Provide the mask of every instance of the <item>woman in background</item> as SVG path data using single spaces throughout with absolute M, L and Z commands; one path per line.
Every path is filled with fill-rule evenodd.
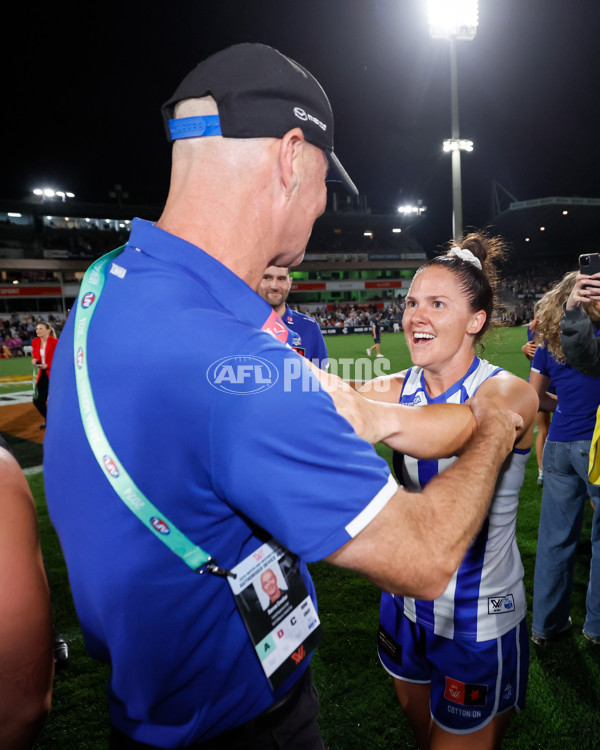
M 46 322 L 42 321 L 36 325 L 36 331 L 37 337 L 33 338 L 32 343 L 32 365 L 38 369 L 36 380 L 33 403 L 44 419 L 44 423 L 40 425 L 40 429 L 44 429 L 46 425 L 47 404 L 49 385 L 50 370 L 54 353 L 58 340 L 52 327 Z
M 528 634 L 525 620 L 526 604 L 522 566 L 515 536 L 518 496 L 532 442 L 533 424 L 539 401 L 527 382 L 477 357 L 474 349 L 491 323 L 494 308 L 496 275 L 494 262 L 504 251 L 502 240 L 477 233 L 468 235 L 445 254 L 426 262 L 416 273 L 406 298 L 403 326 L 414 366 L 405 371 L 367 383 L 361 390 L 367 398 L 415 406 L 440 403 L 462 403 L 479 392 L 524 418 L 514 448 L 501 469 L 488 517 L 443 595 L 431 602 L 382 593 L 378 652 L 384 668 L 392 675 L 397 696 L 414 730 L 420 750 L 460 748 L 483 750 L 499 747 L 512 714 L 524 707 L 528 668 Z M 423 461 L 395 452 L 393 458 L 397 479 L 410 490 L 419 491 L 454 461 L 452 457 Z
M 546 438 L 548 434 L 551 418 L 551 412 L 540 409 L 537 414 L 535 419 L 536 433 L 535 443 L 538 472 L 537 485 L 543 486 L 543 479 L 542 456 Z M 537 321 L 535 317 L 527 327 L 528 342 L 521 347 L 523 352 L 530 362 L 532 361 L 537 345 L 535 341 L 535 333 Z
M 586 603 L 587 614 L 583 626 L 583 634 L 594 643 L 600 644 L 600 515 L 598 499 L 600 488 L 588 481 L 589 452 L 600 398 L 600 379 L 583 374 L 568 364 L 562 351 L 560 321 L 563 315 L 563 305 L 570 296 L 579 274 L 574 271 L 569 273 L 536 304 L 536 349 L 531 366 L 530 381 L 539 395 L 541 408 L 554 412 L 543 454 L 544 479 L 534 579 L 532 631 L 532 641 L 539 645 L 545 645 L 571 626 L 570 606 L 576 550 L 581 532 L 586 501 L 589 496 L 595 507 L 591 533 L 592 555 Z M 600 311 L 595 303 L 586 302 L 582 306 L 591 321 L 600 322 Z M 556 392 L 555 396 L 546 392 L 551 381 Z

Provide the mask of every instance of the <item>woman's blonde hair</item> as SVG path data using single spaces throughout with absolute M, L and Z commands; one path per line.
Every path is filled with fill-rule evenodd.
M 578 271 L 570 271 L 535 304 L 534 315 L 536 320 L 535 337 L 536 345 L 545 346 L 559 364 L 564 364 L 566 360 L 560 342 L 560 320 L 564 314 L 563 305 L 569 296 L 575 284 Z M 583 303 L 583 309 L 593 322 L 600 322 L 600 311 L 593 303 Z

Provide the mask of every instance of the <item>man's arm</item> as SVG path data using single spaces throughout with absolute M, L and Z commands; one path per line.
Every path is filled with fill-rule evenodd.
M 2 603 L 0 610 L 0 747 L 7 749 L 29 747 L 40 729 L 50 708 L 54 667 L 52 648 L 52 629 L 50 596 L 41 554 L 34 502 L 25 478 L 16 461 L 7 451 L 0 447 L 0 471 L 2 523 L 0 527 L 0 591 Z
M 500 408 L 487 398 L 475 396 L 470 402 L 478 427 L 463 454 L 450 467 L 430 481 L 419 494 L 399 489 L 379 514 L 353 539 L 327 558 L 330 563 L 362 573 L 385 591 L 431 600 L 441 595 L 461 561 L 468 547 L 486 517 L 498 473 L 515 440 L 515 424 L 510 412 Z
M 588 276 L 580 274 L 564 306 L 564 313 L 560 322 L 561 332 L 561 346 L 566 358 L 570 365 L 585 374 L 596 377 L 600 376 L 600 343 L 594 332 L 592 323 L 582 307 L 582 303 L 589 301 L 596 302 L 600 301 L 600 275 Z

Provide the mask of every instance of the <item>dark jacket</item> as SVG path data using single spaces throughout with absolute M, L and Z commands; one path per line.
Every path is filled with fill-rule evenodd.
M 561 334 L 561 346 L 568 363 L 576 369 L 585 374 L 595 377 L 600 377 L 600 340 L 596 335 L 596 328 L 581 306 L 570 310 L 565 310 L 560 322 Z

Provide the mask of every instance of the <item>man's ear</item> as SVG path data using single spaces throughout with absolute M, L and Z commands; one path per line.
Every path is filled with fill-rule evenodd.
M 487 316 L 485 311 L 481 310 L 473 315 L 467 327 L 467 332 L 470 334 L 477 334 L 482 328 L 485 323 Z
M 287 195 L 292 195 L 296 188 L 299 182 L 302 165 L 302 156 L 305 140 L 303 132 L 300 128 L 294 128 L 286 133 L 280 141 L 279 148 L 279 160 L 281 179 Z

